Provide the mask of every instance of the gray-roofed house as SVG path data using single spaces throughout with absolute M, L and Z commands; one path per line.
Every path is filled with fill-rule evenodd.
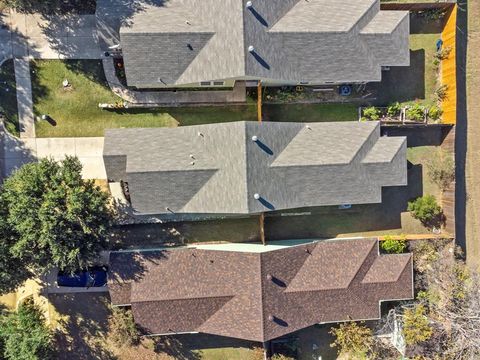
M 155 4 L 145 4 L 120 28 L 120 39 L 128 86 L 140 88 L 157 88 L 183 85 L 198 86 L 226 80 L 260 80 L 268 84 L 319 84 L 361 83 L 381 80 L 382 66 L 409 66 L 409 17 L 406 11 L 380 11 L 380 0 L 172 0 L 166 0 Z
M 222 245 L 218 250 L 213 246 L 140 252 L 115 252 L 110 255 L 109 291 L 113 305 L 131 306 L 135 321 L 146 334 L 159 335 L 197 332 L 239 338 L 259 342 L 265 342 L 315 324 L 351 320 L 367 320 L 381 318 L 380 302 L 413 298 L 412 254 L 380 255 L 376 238 L 358 239 L 327 240 L 282 247 L 272 250 L 271 246 L 255 245 L 261 249 L 253 252 L 253 245 L 249 245 L 251 251 L 238 251 L 236 244 Z
M 376 122 L 321 122 L 315 123 L 257 122 L 237 122 L 180 127 L 176 128 L 118 129 L 106 130 L 103 156 L 108 179 L 112 182 L 122 182 L 126 184 L 134 214 L 164 218 L 200 218 L 207 215 L 224 216 L 235 216 L 260 213 L 275 210 L 332 205 L 378 203 L 382 202 L 382 186 L 407 186 L 406 137 L 380 137 L 380 124 Z

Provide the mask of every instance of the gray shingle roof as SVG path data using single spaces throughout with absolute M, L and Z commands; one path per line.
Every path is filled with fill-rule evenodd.
M 104 158 L 108 179 L 128 182 L 133 209 L 139 215 L 182 214 L 244 214 L 292 208 L 329 205 L 373 203 L 381 202 L 381 187 L 407 185 L 406 141 L 404 137 L 392 138 L 380 138 L 380 123 L 336 122 L 319 123 L 245 122 L 226 123 L 172 128 L 140 129 L 114 129 L 105 131 Z M 261 199 L 255 199 L 254 194 L 259 194 Z M 256 135 L 257 141 L 251 140 Z
M 381 11 L 379 0 L 269 0 L 254 0 L 252 9 L 246 9 L 246 0 L 169 0 L 160 5 L 145 5 L 143 10 L 136 13 L 129 22 L 122 27 L 120 33 L 128 84 L 137 87 L 161 87 L 167 85 L 191 84 L 203 81 L 230 79 L 260 79 L 290 83 L 306 81 L 313 84 L 351 82 L 380 81 L 382 65 L 396 66 L 409 65 L 409 49 L 408 45 L 409 25 L 408 11 Z M 252 54 L 247 50 L 250 45 L 256 49 Z M 173 58 L 186 58 L 176 64 Z
M 109 289 L 113 305 L 131 305 L 135 321 L 149 334 L 161 334 L 179 332 L 202 332 L 263 342 L 312 325 L 316 323 L 380 318 L 379 302 L 385 300 L 409 299 L 413 297 L 412 264 L 411 254 L 389 255 L 378 255 L 378 242 L 374 239 L 353 239 L 322 241 L 258 253 L 199 249 L 190 248 L 133 253 L 129 252 L 110 253 Z

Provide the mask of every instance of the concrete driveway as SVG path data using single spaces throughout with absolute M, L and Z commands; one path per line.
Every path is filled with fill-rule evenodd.
M 0 22 L 7 28 L 0 30 L 0 54 L 4 53 L 10 57 L 29 57 L 43 59 L 100 59 L 101 53 L 98 44 L 95 15 L 55 15 L 25 14 L 10 10 L 2 15 Z
M 83 165 L 82 176 L 89 179 L 106 179 L 106 173 L 102 156 L 104 139 L 103 137 L 74 138 L 31 138 L 19 139 L 14 137 L 0 129 L 0 136 L 4 139 L 0 139 L 0 144 L 3 145 L 0 154 L 0 164 L 3 176 L 7 176 L 22 165 L 26 163 L 36 161 L 37 159 L 50 157 L 56 160 L 62 160 L 67 155 L 77 156 Z

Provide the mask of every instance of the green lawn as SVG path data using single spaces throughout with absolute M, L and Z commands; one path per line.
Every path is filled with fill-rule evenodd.
M 199 356 L 201 360 L 243 360 L 254 359 L 253 354 L 254 354 L 253 350 L 246 348 L 235 348 L 230 348 L 206 349 L 195 351 Z
M 410 47 L 412 51 L 424 51 L 425 54 L 424 59 L 424 89 L 425 95 L 423 99 L 420 99 L 427 105 L 434 105 L 437 101 L 435 91 L 437 87 L 437 79 L 439 75 L 438 70 L 433 64 L 434 56 L 436 52 L 436 42 L 441 36 L 441 34 L 412 34 L 410 37 Z
M 422 164 L 422 175 L 423 195 L 431 195 L 435 196 L 439 201 L 441 197 L 441 189 L 429 177 L 426 165 L 428 161 L 432 159 L 434 152 L 439 151 L 438 147 L 434 146 L 423 146 L 419 147 L 413 147 L 407 149 L 407 159 L 413 164 Z
M 13 60 L 7 60 L 0 68 L 0 112 L 5 118 L 5 125 L 7 130 L 14 135 L 19 135 L 18 113 L 16 95 L 16 87 Z
M 94 60 L 71 61 L 51 60 L 33 61 L 31 65 L 32 73 L 32 87 L 35 115 L 48 114 L 53 120 L 53 124 L 47 121 L 39 121 L 36 125 L 36 132 L 38 137 L 100 136 L 102 136 L 104 128 L 176 126 L 176 121 L 170 115 L 163 113 L 124 112 L 106 111 L 98 108 L 98 103 L 114 102 L 120 100 L 110 90 L 106 84 L 100 61 Z M 72 90 L 64 90 L 62 83 L 65 78 L 72 84 Z
M 347 104 L 329 103 L 327 104 L 284 104 L 286 105 L 269 104 L 263 105 L 263 116 L 265 120 L 276 121 L 305 122 L 357 121 L 358 117 L 358 113 L 357 106 L 353 104 Z
M 244 120 L 256 120 L 256 105 L 250 102 L 246 105 L 199 107 L 183 107 L 150 109 L 104 110 L 98 109 L 98 103 L 114 103 L 120 100 L 107 86 L 100 60 L 37 60 L 32 63 L 32 85 L 35 115 L 39 116 L 45 113 L 51 117 L 52 121 L 37 121 L 36 132 L 38 137 L 103 136 L 105 128 L 136 127 L 170 127 Z M 307 121 L 354 121 L 357 117 L 356 106 L 351 104 L 291 104 L 287 105 L 265 105 L 263 109 L 264 119 L 268 121 L 292 121 L 296 122 Z M 66 78 L 72 86 L 71 90 L 64 90 L 62 83 Z

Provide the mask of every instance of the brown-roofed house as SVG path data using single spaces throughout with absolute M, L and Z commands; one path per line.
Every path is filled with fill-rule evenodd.
M 357 320 L 376 319 L 380 317 L 380 301 L 413 299 L 412 254 L 388 255 L 379 255 L 377 239 L 342 239 L 310 242 L 295 246 L 225 245 L 217 247 L 210 245 L 177 249 L 136 252 L 116 252 L 111 254 L 110 263 L 109 289 L 113 305 L 131 306 L 136 323 L 148 334 L 164 334 L 198 332 L 264 342 L 315 324 L 341 321 L 350 319 Z

